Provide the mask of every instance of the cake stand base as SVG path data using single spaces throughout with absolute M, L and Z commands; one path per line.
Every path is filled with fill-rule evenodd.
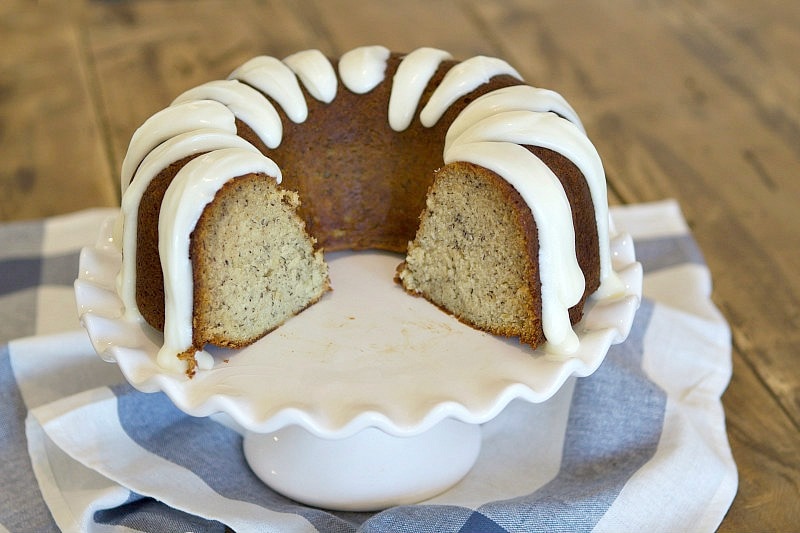
M 481 444 L 480 425 L 464 423 L 453 419 L 446 419 L 419 435 L 407 437 L 394 436 L 372 427 L 364 429 L 351 436 L 338 439 L 321 438 L 296 425 L 288 426 L 273 433 L 246 433 L 243 444 L 245 457 L 254 473 L 272 489 L 301 503 L 323 508 L 347 511 L 375 511 L 398 505 L 416 503 L 432 497 L 446 490 L 463 478 L 476 462 Z

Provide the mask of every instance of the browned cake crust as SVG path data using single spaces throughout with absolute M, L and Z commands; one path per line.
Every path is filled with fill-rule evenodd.
M 159 240 L 158 224 L 161 205 L 166 191 L 178 171 L 188 162 L 196 156 L 191 156 L 175 162 L 159 172 L 146 189 L 141 200 L 138 215 L 138 222 L 136 264 L 136 302 L 140 312 L 148 324 L 161 332 L 164 328 L 164 284 L 158 244 Z
M 301 213 L 306 220 L 308 229 L 326 251 L 373 248 L 403 253 L 417 228 L 419 214 L 424 206 L 425 195 L 433 179 L 433 171 L 442 166 L 445 135 L 451 123 L 469 102 L 483 94 L 502 87 L 521 84 L 519 80 L 510 76 L 497 76 L 453 104 L 434 127 L 426 128 L 416 119 L 406 131 L 392 131 L 387 119 L 392 79 L 402 56 L 393 53 L 388 61 L 384 81 L 367 94 L 352 94 L 340 81 L 337 96 L 331 104 L 322 103 L 304 92 L 309 110 L 307 121 L 297 124 L 287 119 L 280 106 L 276 105 L 284 126 L 284 136 L 280 146 L 273 150 L 267 149 L 254 134 L 245 130 L 241 134 L 277 163 L 283 174 L 283 186 L 298 192 L 302 200 Z M 441 64 L 422 95 L 419 108 L 423 108 L 444 76 L 458 62 L 448 61 Z M 338 63 L 332 59 L 335 71 Z

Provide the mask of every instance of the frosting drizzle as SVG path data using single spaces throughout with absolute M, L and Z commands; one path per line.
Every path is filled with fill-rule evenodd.
M 595 220 L 599 237 L 600 281 L 599 295 L 611 295 L 620 291 L 622 286 L 612 268 L 609 241 L 608 210 L 601 207 L 607 205 L 606 180 L 601 160 L 595 148 L 586 136 L 573 123 L 550 112 L 512 111 L 503 111 L 477 121 L 462 133 L 445 148 L 445 155 L 452 146 L 484 141 L 495 141 L 548 148 L 561 154 L 574 163 L 582 173 L 589 187 L 595 211 Z M 540 219 L 536 223 L 554 224 L 548 219 Z
M 180 95 L 173 101 L 172 106 L 196 100 L 213 100 L 221 103 L 229 108 L 234 115 L 249 126 L 269 148 L 275 148 L 280 145 L 282 134 L 282 125 L 279 115 L 269 100 L 262 94 L 251 87 L 236 80 L 215 80 L 188 90 Z
M 441 83 L 434 91 L 430 99 L 420 113 L 420 120 L 425 127 L 432 127 L 456 100 L 489 81 L 492 77 L 505 74 L 510 75 L 522 81 L 520 74 L 506 62 L 500 59 L 483 56 L 477 56 L 457 64 L 448 71 Z
M 121 190 L 123 194 L 127 188 L 137 168 L 144 157 L 159 144 L 180 133 L 202 128 L 214 128 L 236 134 L 235 117 L 227 107 L 218 102 L 210 100 L 199 100 L 185 103 L 163 109 L 150 117 L 134 132 L 122 165 L 121 178 Z
M 343 84 L 352 92 L 358 94 L 366 94 L 383 81 L 385 77 L 386 64 L 391 52 L 383 46 L 366 46 L 364 47 L 356 48 L 342 55 L 339 61 L 338 69 Z
M 412 121 L 420 100 L 425 88 L 441 63 L 441 62 L 453 58 L 448 52 L 431 48 L 419 48 L 403 58 L 394 76 L 389 103 L 389 124 L 394 131 L 402 131 L 408 128 Z
M 336 74 L 329 60 L 318 50 L 307 50 L 290 55 L 282 60 L 299 78 L 310 94 L 316 99 L 325 103 L 331 103 L 337 94 L 337 81 Z
M 295 73 L 283 62 L 273 57 L 263 56 L 257 56 L 236 69 L 229 75 L 228 79 L 237 79 L 254 87 L 269 97 L 273 98 L 282 108 L 290 120 L 296 123 L 301 123 L 306 120 L 308 111 L 307 105 Z

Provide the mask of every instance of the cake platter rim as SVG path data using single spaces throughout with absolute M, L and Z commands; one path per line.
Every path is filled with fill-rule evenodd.
M 248 348 L 235 351 L 215 351 L 214 369 L 200 371 L 193 379 L 163 370 L 154 362 L 160 335 L 142 322 L 126 320 L 115 286 L 121 255 L 112 237 L 115 215 L 101 224 L 95 244 L 82 248 L 78 276 L 74 287 L 80 322 L 87 331 L 97 353 L 105 360 L 118 364 L 127 382 L 142 392 L 164 392 L 183 413 L 202 417 L 223 413 L 247 431 L 267 434 L 291 425 L 299 425 L 317 437 L 343 439 L 367 428 L 377 428 L 393 436 L 412 436 L 424 433 L 446 418 L 452 418 L 470 424 L 482 424 L 496 417 L 514 398 L 536 403 L 548 400 L 572 377 L 588 377 L 599 367 L 611 346 L 627 339 L 642 296 L 642 267 L 636 260 L 633 242 L 627 233 L 614 233 L 611 240 L 613 265 L 626 287 L 623 295 L 604 301 L 589 299 L 584 319 L 575 327 L 582 344 L 578 353 L 562 358 L 520 345 L 516 340 L 501 338 L 467 327 L 423 299 L 411 297 L 394 285 L 382 298 L 396 298 L 412 307 L 400 311 L 416 318 L 397 330 L 384 345 L 377 344 L 376 353 L 383 351 L 382 364 L 370 365 L 378 355 L 338 350 L 326 359 L 324 344 L 311 337 L 299 337 L 307 317 L 317 326 L 329 323 L 334 309 L 338 316 L 331 327 L 380 328 L 382 323 L 375 310 L 388 305 L 397 306 L 397 300 L 373 302 L 363 316 L 354 308 L 341 314 L 338 300 L 323 305 L 324 299 Z M 368 251 L 328 253 L 335 295 L 343 284 L 346 298 L 351 277 L 370 276 L 374 269 L 386 269 L 391 261 L 399 262 L 396 254 Z M 291 356 L 289 363 L 266 352 L 276 345 L 286 350 L 287 342 L 315 352 Z M 405 365 L 395 346 L 409 347 L 415 359 Z M 328 360 L 345 367 L 324 375 Z M 277 396 L 263 393 L 265 384 L 278 388 Z M 294 374 L 270 375 L 268 366 Z M 385 336 L 379 331 L 365 337 L 374 340 Z M 441 378 L 455 373 L 455 384 Z M 450 369 L 441 369 L 441 362 L 450 362 Z M 461 349 L 468 354 L 456 362 Z M 419 346 L 433 351 L 419 354 Z M 416 376 L 413 362 L 421 363 Z M 413 345 L 421 337 L 425 344 Z M 400 377 L 403 384 L 392 387 Z

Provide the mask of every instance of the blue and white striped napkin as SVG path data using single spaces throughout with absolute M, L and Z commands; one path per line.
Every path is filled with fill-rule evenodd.
M 726 322 L 710 300 L 711 276 L 675 202 L 666 201 L 613 209 L 616 226 L 634 236 L 637 258 L 644 266 L 644 299 L 628 341 L 612 348 L 599 370 L 589 378 L 571 379 L 549 402 L 534 405 L 518 400 L 483 428 L 484 444 L 476 466 L 459 484 L 433 500 L 374 513 L 333 512 L 304 506 L 269 490 L 249 471 L 242 452 L 240 435 L 220 418 L 194 418 L 182 413 L 162 394 L 143 394 L 126 384 L 116 365 L 101 361 L 77 321 L 72 285 L 77 274 L 79 248 L 94 242 L 101 221 L 114 211 L 92 210 L 46 220 L 0 224 L 0 531 L 220 531 L 331 532 L 402 532 L 715 531 L 731 503 L 737 489 L 737 471 L 730 452 L 720 397 L 729 382 L 731 370 L 730 334 Z

